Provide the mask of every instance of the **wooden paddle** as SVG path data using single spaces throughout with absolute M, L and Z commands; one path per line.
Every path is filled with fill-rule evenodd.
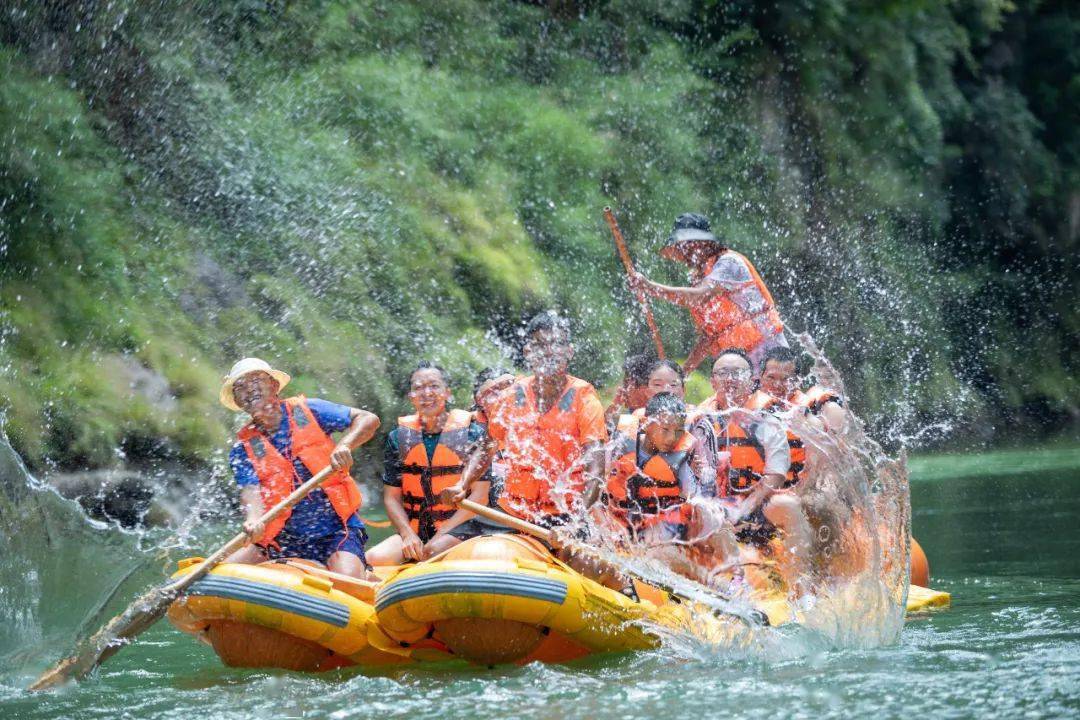
M 589 555 L 606 563 L 595 550 L 579 543 L 565 544 L 560 542 L 553 530 L 535 524 L 473 501 L 463 499 L 458 503 L 460 507 L 481 516 L 543 541 L 555 549 L 565 547 L 579 553 Z M 671 586 L 640 575 L 623 567 L 619 567 L 620 572 L 634 579 L 659 589 L 666 593 L 677 602 L 690 604 L 702 602 L 680 593 Z M 747 616 L 738 612 L 710 608 L 714 615 L 725 615 L 737 619 L 752 627 L 762 627 L 770 624 L 767 616 L 762 612 L 751 608 Z M 730 598 L 725 597 L 714 591 L 708 590 L 719 599 L 730 602 Z
M 196 569 L 178 580 L 152 589 L 141 596 L 78 647 L 76 653 L 62 660 L 42 675 L 28 688 L 32 691 L 49 689 L 69 680 L 80 680 L 137 636 L 157 622 L 166 612 L 170 604 L 227 557 L 250 542 L 248 535 L 242 532 L 201 562 Z M 328 466 L 298 487 L 289 495 L 259 518 L 263 525 L 269 523 L 321 485 L 333 473 L 333 468 Z
M 611 208 L 606 206 L 603 211 L 605 219 L 610 228 L 614 238 L 617 250 L 628 276 L 632 276 L 635 271 L 634 266 L 620 228 Z M 657 351 L 658 358 L 662 360 L 666 359 L 659 330 L 646 297 L 641 293 L 635 293 L 642 308 L 645 319 Z

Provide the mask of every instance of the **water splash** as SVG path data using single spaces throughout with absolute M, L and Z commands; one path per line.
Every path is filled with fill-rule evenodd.
M 183 521 L 175 528 L 125 528 L 118 523 L 93 520 L 76 501 L 63 498 L 53 487 L 32 475 L 11 447 L 0 423 L 0 544 L 5 558 L 0 563 L 0 658 L 9 672 L 18 675 L 16 685 L 23 685 L 26 677 L 91 633 L 146 587 L 158 583 L 171 569 L 176 553 L 191 554 L 191 549 L 207 541 L 220 525 L 208 522 L 222 506 L 215 485 L 200 486 Z
M 753 617 L 756 599 L 748 585 L 731 584 L 718 573 L 693 580 L 675 572 L 650 549 L 626 545 L 621 533 L 591 515 L 583 521 L 592 548 L 618 570 L 664 584 L 698 604 L 698 609 L 682 627 L 647 623 L 648 629 L 662 638 L 667 649 L 683 657 L 698 658 L 718 653 L 781 660 L 813 654 L 827 648 L 872 648 L 897 642 L 903 629 L 909 569 L 910 501 L 905 454 L 894 460 L 867 434 L 864 423 L 851 411 L 841 432 L 830 432 L 801 412 L 789 412 L 780 416 L 788 428 L 802 439 L 807 454 L 805 478 L 797 490 L 813 530 L 812 561 L 804 576 L 794 581 L 801 591 L 788 593 L 788 612 L 794 622 L 778 627 L 765 627 L 737 620 Z M 819 383 L 844 395 L 843 379 L 808 334 L 796 338 L 814 362 L 810 375 Z M 719 634 L 705 616 L 717 614 L 734 620 Z M 554 483 L 558 491 L 570 491 L 574 485 L 562 475 Z M 554 496 L 562 511 L 573 514 L 560 493 Z

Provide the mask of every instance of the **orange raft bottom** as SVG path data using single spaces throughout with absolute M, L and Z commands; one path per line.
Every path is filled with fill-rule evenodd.
M 357 664 L 352 661 L 329 650 L 314 642 L 295 637 L 279 631 L 248 623 L 232 620 L 218 620 L 207 623 L 205 638 L 226 666 L 254 668 L 272 667 L 295 671 L 310 672 L 321 672 Z

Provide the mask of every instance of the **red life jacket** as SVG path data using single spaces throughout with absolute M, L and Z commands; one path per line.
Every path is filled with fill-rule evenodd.
M 402 501 L 412 529 L 425 542 L 431 538 L 442 524 L 454 514 L 456 507 L 438 501 L 439 494 L 459 481 L 464 467 L 465 457 L 470 445 L 468 433 L 473 416 L 468 411 L 454 409 L 450 411 L 433 454 L 430 459 L 422 439 L 422 427 L 417 414 L 398 418 L 397 434 L 399 458 L 401 463 Z
M 609 503 L 614 507 L 616 516 L 624 523 L 636 529 L 641 529 L 663 522 L 681 523 L 681 506 L 687 501 L 679 482 L 679 476 L 683 466 L 687 463 L 696 440 L 690 433 L 684 434 L 672 452 L 654 454 L 639 468 L 637 461 L 640 438 L 639 419 L 636 414 L 620 416 L 618 424 L 620 438 L 613 454 L 614 459 L 609 473 L 606 487 Z
M 746 257 L 727 248 L 722 254 L 712 259 L 704 271 L 707 276 L 723 254 L 733 255 L 744 262 L 749 271 L 751 278 L 748 284 L 753 285 L 761 295 L 764 304 L 760 312 L 751 315 L 738 306 L 731 297 L 732 292 L 722 292 L 697 305 L 691 306 L 690 311 L 694 324 L 702 335 L 713 339 L 712 347 L 717 349 L 735 347 L 751 353 L 766 338 L 756 324 L 763 318 L 775 334 L 781 333 L 784 328 L 770 292 L 754 266 Z
M 277 450 L 269 438 L 252 423 L 239 430 L 238 439 L 243 446 L 259 479 L 263 507 L 268 510 L 287 497 L 299 484 L 295 466 Z M 313 476 L 328 465 L 336 443 L 318 424 L 303 394 L 284 400 L 289 426 L 289 433 L 292 456 L 299 459 Z M 362 498 L 359 487 L 346 470 L 340 470 L 333 473 L 321 486 L 332 506 L 344 525 L 362 506 Z M 269 523 L 259 545 L 266 545 L 272 542 L 285 526 L 291 514 L 291 508 Z

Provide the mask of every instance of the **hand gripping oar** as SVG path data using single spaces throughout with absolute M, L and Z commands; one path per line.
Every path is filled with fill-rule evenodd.
M 556 549 L 563 547 L 553 531 L 522 519 L 463 498 L 458 504 L 462 508 L 515 530 L 539 539 Z M 676 602 L 691 604 L 700 602 L 677 591 L 671 586 L 640 575 L 620 566 L 619 570 L 626 575 L 665 592 Z M 746 614 L 733 611 L 709 608 L 714 615 L 724 615 L 738 620 L 752 627 L 769 626 L 769 620 L 763 612 L 753 609 Z M 568 549 L 603 560 L 595 550 L 581 544 L 574 543 L 567 545 Z M 721 600 L 729 601 L 729 599 L 713 592 Z
M 64 659 L 40 676 L 28 689 L 34 691 L 49 689 L 70 679 L 80 680 L 138 635 L 150 627 L 165 614 L 170 604 L 227 557 L 250 542 L 247 533 L 240 533 L 200 563 L 196 569 L 178 580 L 153 588 L 135 600 L 121 613 L 115 617 L 79 646 L 75 654 Z M 333 468 L 328 466 L 298 487 L 289 495 L 258 519 L 264 525 L 275 519 L 321 485 L 333 473 Z
M 628 276 L 632 276 L 635 269 L 620 228 L 611 208 L 606 206 L 603 211 L 604 217 L 612 232 L 618 252 Z M 666 358 L 659 330 L 646 297 L 641 293 L 635 293 L 642 307 L 643 313 L 657 351 L 658 358 L 662 360 Z

